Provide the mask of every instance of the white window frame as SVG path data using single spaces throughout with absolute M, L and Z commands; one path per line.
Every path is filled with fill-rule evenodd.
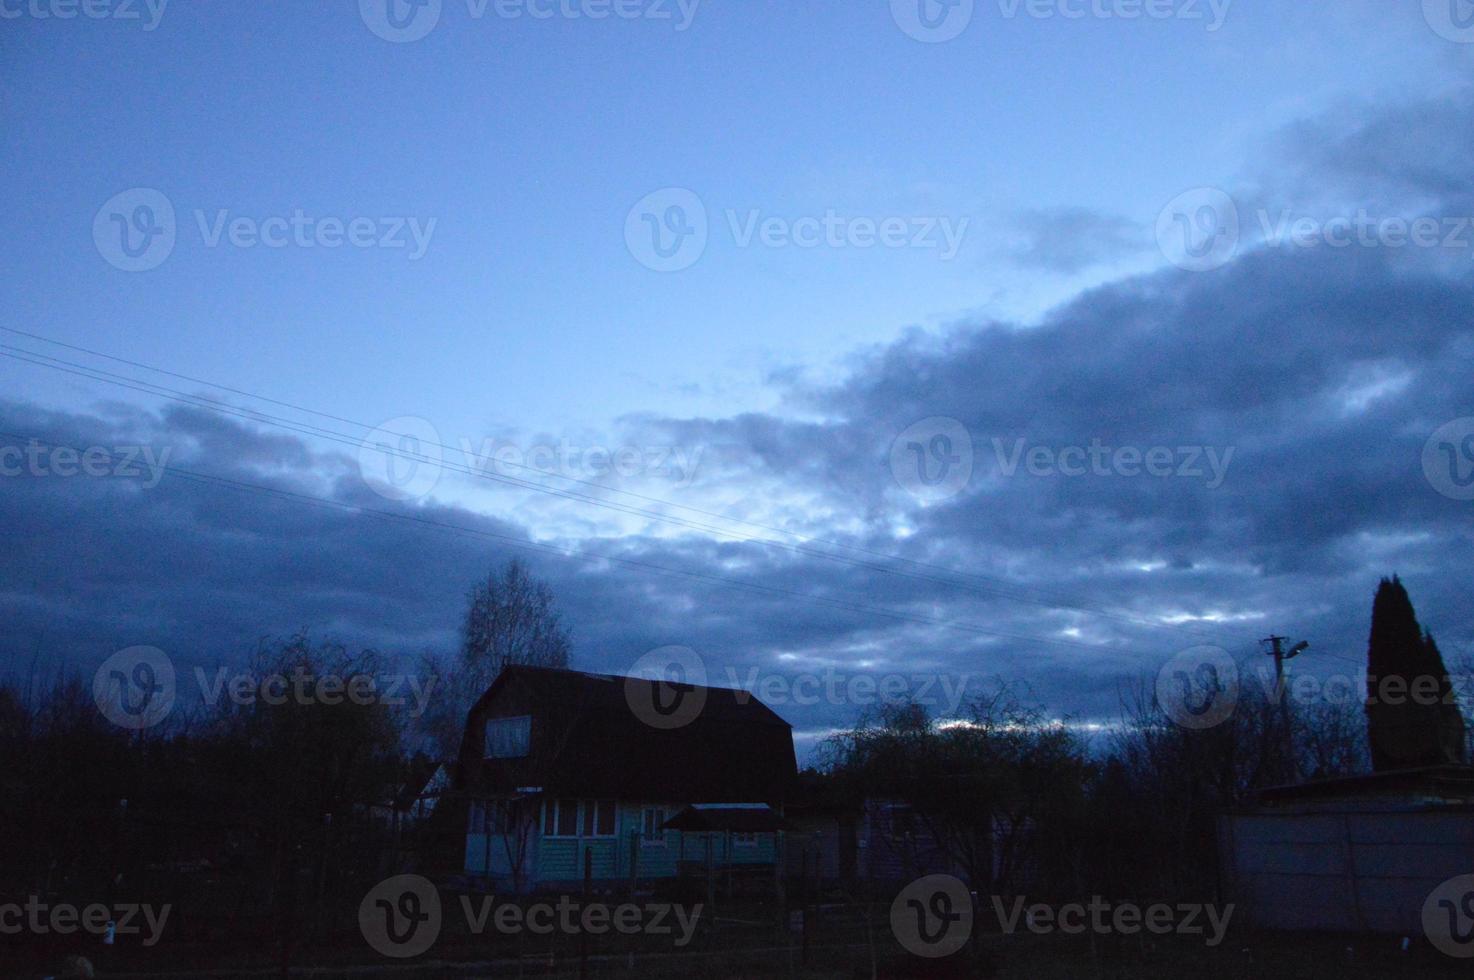
M 565 840 L 578 839 L 580 835 L 582 813 L 579 799 L 563 799 L 550 797 L 544 800 L 544 810 L 542 828 L 542 836 L 546 839 L 558 839 Z M 573 834 L 563 834 L 558 832 L 559 821 L 562 802 L 570 802 L 574 804 Z M 553 830 L 548 830 L 550 823 Z
M 646 806 L 641 809 L 640 831 L 641 835 L 640 842 L 641 847 L 662 848 L 667 846 L 665 831 L 659 829 L 668 819 L 668 808 L 664 806 Z M 655 827 L 654 836 L 645 830 L 647 825 Z M 656 819 L 650 820 L 646 818 L 652 813 L 656 815 Z
M 569 840 L 582 839 L 588 840 L 613 839 L 618 835 L 618 801 L 610 799 L 580 799 L 549 797 L 544 800 L 540 826 L 545 839 Z M 573 834 L 564 834 L 557 832 L 563 801 L 574 804 Z M 599 833 L 598 828 L 598 808 L 599 804 L 607 804 L 613 811 L 613 824 L 610 833 Z M 591 810 L 593 814 L 592 833 L 584 833 L 585 818 Z M 550 824 L 553 829 L 549 831 Z
M 579 826 L 580 836 L 586 839 L 610 839 L 618 836 L 618 801 L 609 799 L 587 799 L 580 801 L 580 813 Z M 611 830 L 607 833 L 600 833 L 598 829 L 598 814 L 600 805 L 607 805 L 612 811 Z M 586 834 L 582 832 L 586 821 L 585 814 L 585 808 L 591 808 L 593 813 L 592 822 L 592 831 Z

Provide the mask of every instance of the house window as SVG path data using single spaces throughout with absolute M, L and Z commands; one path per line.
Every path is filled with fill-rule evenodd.
M 583 801 L 582 836 L 587 837 L 605 837 L 614 835 L 615 825 L 615 802 L 607 800 Z
M 485 759 L 504 759 L 523 758 L 528 756 L 530 748 L 531 716 L 512 717 L 491 719 L 487 721 L 485 732 Z
M 547 837 L 605 837 L 614 835 L 616 822 L 616 803 L 609 800 L 589 800 L 562 799 L 547 801 L 544 806 L 543 835 Z
M 556 837 L 576 837 L 578 833 L 578 801 L 573 799 L 563 799 L 559 800 L 549 800 L 545 802 L 543 836 Z
M 733 837 L 734 847 L 756 847 L 758 842 L 758 834 L 755 832 L 734 832 Z
M 665 846 L 665 833 L 662 828 L 667 819 L 665 807 L 645 807 L 642 812 L 641 830 L 642 830 L 641 842 L 642 846 Z

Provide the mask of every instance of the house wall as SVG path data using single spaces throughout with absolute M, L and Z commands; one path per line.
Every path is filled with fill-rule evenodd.
M 493 877 L 510 879 L 512 875 L 512 861 L 517 852 L 517 842 L 502 835 L 491 835 L 489 841 L 487 835 L 469 832 L 466 836 L 466 846 L 464 868 L 467 873 L 485 877 L 489 858 L 490 873 Z M 524 870 L 536 867 L 538 858 L 538 840 L 535 834 L 526 844 L 523 859 Z
M 1421 935 L 1421 910 L 1430 893 L 1449 878 L 1474 865 L 1474 811 L 1463 809 L 1384 810 L 1347 808 L 1337 812 L 1227 814 L 1219 822 L 1220 861 L 1226 900 L 1237 903 L 1236 921 L 1266 929 L 1373 932 L 1401 935 Z
M 684 840 L 686 861 L 705 862 L 707 837 L 712 838 L 713 860 L 717 865 L 728 865 L 726 835 L 665 831 L 659 845 L 640 840 L 644 806 L 663 806 L 668 818 L 683 808 L 683 804 L 621 802 L 617 805 L 615 837 L 544 837 L 540 816 L 527 847 L 528 867 L 534 872 L 525 878 L 529 885 L 548 886 L 582 882 L 585 850 L 593 855 L 592 876 L 596 882 L 628 881 L 636 863 L 640 880 L 675 878 Z M 774 864 L 776 850 L 774 834 L 758 834 L 755 845 L 732 845 L 730 864 L 762 866 Z M 469 833 L 466 839 L 465 871 L 474 875 L 486 874 L 487 840 L 483 834 Z M 491 876 L 510 879 L 510 864 L 504 838 L 493 834 L 490 848 Z

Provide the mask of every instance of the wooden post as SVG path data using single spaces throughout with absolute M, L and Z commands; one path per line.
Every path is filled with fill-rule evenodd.
M 786 889 L 785 885 L 786 867 L 786 839 L 783 831 L 774 831 L 774 880 L 775 900 L 780 917 L 786 917 Z
M 592 847 L 586 845 L 584 849 L 583 888 L 583 907 L 586 908 L 591 891 L 593 854 Z M 587 980 L 588 972 L 588 934 L 586 929 L 580 928 L 579 933 L 579 953 L 580 961 L 579 974 L 580 980 Z
M 733 895 L 733 890 L 735 865 L 733 851 L 733 833 L 729 828 L 724 834 L 724 857 L 726 868 L 726 897 L 730 900 Z
M 473 801 L 472 810 L 473 815 L 480 813 L 480 828 L 483 838 L 484 847 L 483 860 L 483 875 L 486 881 L 487 890 L 491 891 L 490 853 L 491 849 L 490 832 L 491 823 L 490 816 L 491 800 L 483 800 L 479 801 Z
M 711 911 L 715 906 L 715 890 L 716 886 L 714 860 L 714 837 L 709 831 L 705 836 L 706 850 L 707 906 L 713 927 L 715 926 L 715 916 Z
M 808 869 L 809 849 L 805 848 L 802 854 L 802 897 L 800 903 L 802 942 L 802 956 L 801 963 L 807 968 L 809 961 L 809 931 L 810 927 L 808 907 L 809 903 L 808 886 Z

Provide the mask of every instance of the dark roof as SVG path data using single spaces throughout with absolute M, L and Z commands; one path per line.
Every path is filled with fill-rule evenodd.
M 663 825 L 663 829 L 696 832 L 756 832 L 769 833 L 787 829 L 787 824 L 778 814 L 766 805 L 752 805 L 744 806 L 713 804 L 687 806 Z
M 687 725 L 665 730 L 648 725 L 631 706 L 631 694 L 649 696 L 655 681 L 546 668 L 512 667 L 502 673 L 470 712 L 457 775 L 457 788 L 472 792 L 508 794 L 535 789 L 545 794 L 658 801 L 778 802 L 788 797 L 797 772 L 790 725 L 746 691 L 678 684 L 670 686 L 687 696 L 704 697 L 702 709 Z M 534 717 L 531 754 L 523 760 L 483 760 L 484 718 L 526 713 Z
M 1359 802 L 1425 805 L 1474 803 L 1474 767 L 1451 765 L 1381 772 L 1349 777 L 1319 780 L 1265 789 L 1258 794 L 1259 803 L 1266 806 Z

